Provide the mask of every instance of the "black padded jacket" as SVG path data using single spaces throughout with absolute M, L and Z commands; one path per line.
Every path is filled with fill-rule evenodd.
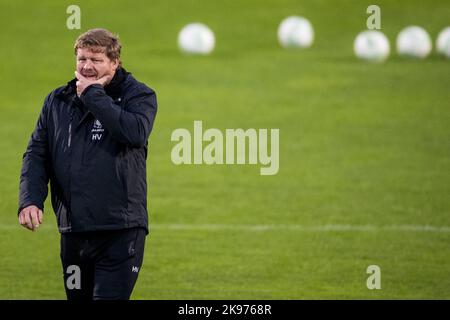
M 52 206 L 57 218 L 58 228 L 61 233 L 124 229 L 135 227 L 144 227 L 148 231 L 146 164 L 148 148 L 148 139 L 153 126 L 157 110 L 156 92 L 138 81 L 130 74 L 120 67 L 110 83 L 104 88 L 97 84 L 87 87 L 78 99 L 76 92 L 76 79 L 50 93 L 46 98 L 35 129 L 24 154 L 20 182 L 19 211 L 30 205 L 35 205 L 43 210 L 50 181 Z

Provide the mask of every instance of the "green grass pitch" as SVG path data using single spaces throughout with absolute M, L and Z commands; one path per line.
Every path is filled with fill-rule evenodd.
M 46 94 L 72 78 L 75 65 L 72 44 L 81 32 L 94 27 L 105 27 L 120 35 L 123 46 L 122 60 L 125 67 L 158 93 L 159 111 L 150 141 L 148 164 L 149 205 L 151 234 L 147 239 L 144 263 L 133 295 L 133 299 L 450 299 L 450 62 L 434 52 L 424 61 L 401 58 L 395 54 L 395 37 L 404 26 L 415 24 L 424 27 L 435 41 L 438 32 L 450 23 L 450 4 L 446 1 L 377 1 L 381 8 L 382 30 L 391 42 L 391 55 L 385 64 L 370 64 L 357 60 L 353 54 L 353 40 L 366 26 L 366 8 L 372 1 L 334 1 L 249 0 L 237 1 L 134 1 L 127 4 L 117 1 L 76 1 L 81 8 L 82 30 L 68 30 L 66 9 L 73 1 L 32 1 L 2 0 L 0 6 L 0 138 L 0 299 L 65 299 L 59 255 L 59 236 L 49 200 L 46 205 L 44 224 L 38 232 L 32 233 L 19 226 L 16 216 L 19 178 L 22 156 Z M 280 128 L 280 170 L 276 176 L 261 176 L 256 165 L 174 165 L 171 161 L 171 132 L 178 127 L 192 129 L 194 120 L 202 120 L 205 128 Z M 293 14 L 308 17 L 315 28 L 315 43 L 308 50 L 282 50 L 277 42 L 276 32 L 281 19 Z M 206 23 L 215 32 L 217 44 L 212 55 L 204 57 L 187 56 L 180 53 L 176 43 L 178 31 L 186 24 L 195 21 Z M 368 265 L 378 265 L 381 269 L 381 290 L 369 290 L 366 286 Z

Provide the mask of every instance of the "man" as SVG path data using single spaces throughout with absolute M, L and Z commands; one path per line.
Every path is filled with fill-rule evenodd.
M 146 169 L 147 143 L 157 111 L 155 92 L 137 80 L 121 66 L 120 56 L 121 46 L 116 36 L 104 29 L 92 29 L 81 35 L 75 42 L 76 65 L 75 78 L 66 85 L 51 92 L 47 97 L 24 156 L 20 180 L 19 221 L 21 225 L 32 231 L 36 230 L 43 221 L 44 202 L 48 192 L 47 184 L 50 180 L 52 205 L 56 214 L 58 226 L 61 236 L 61 255 L 67 299 L 129 299 L 142 264 L 145 238 L 148 233 L 148 224 L 146 196 Z

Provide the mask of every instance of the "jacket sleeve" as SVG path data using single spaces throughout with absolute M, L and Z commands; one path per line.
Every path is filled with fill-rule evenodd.
M 152 129 L 157 110 L 156 94 L 150 89 L 144 86 L 136 86 L 131 93 L 131 97 L 127 100 L 124 108 L 114 103 L 113 99 L 107 95 L 105 91 L 101 85 L 96 84 L 90 86 L 85 89 L 80 98 L 83 103 L 112 135 L 119 142 L 132 147 L 142 147 L 146 145 L 149 136 Z
M 51 95 L 48 95 L 46 99 L 34 130 L 29 141 L 26 151 L 23 156 L 23 161 L 20 178 L 19 195 L 19 208 L 18 213 L 20 213 L 22 209 L 30 205 L 34 205 L 44 211 L 44 202 L 48 193 L 49 169 L 49 157 L 48 134 L 47 124 L 49 103 Z

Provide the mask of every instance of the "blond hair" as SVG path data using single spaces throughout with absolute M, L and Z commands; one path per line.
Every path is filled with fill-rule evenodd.
M 105 53 L 107 57 L 111 60 L 118 60 L 121 66 L 120 56 L 121 48 L 121 44 L 119 40 L 118 36 L 105 29 L 99 28 L 94 28 L 96 29 L 91 29 L 84 33 L 79 36 L 76 41 L 74 46 L 75 56 L 79 48 L 87 48 L 93 52 L 100 52 Z

